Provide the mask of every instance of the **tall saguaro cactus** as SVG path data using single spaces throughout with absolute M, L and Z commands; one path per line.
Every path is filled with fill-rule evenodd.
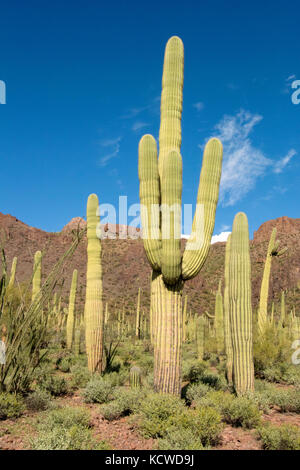
M 17 257 L 14 257 L 12 263 L 9 282 L 8 284 L 8 288 L 6 289 L 10 290 L 14 285 L 15 281 L 16 270 L 17 264 Z
M 71 350 L 73 342 L 74 334 L 75 322 L 74 317 L 75 303 L 77 284 L 78 272 L 76 268 L 73 272 L 70 292 L 69 299 L 69 303 L 67 320 L 66 331 L 66 341 L 67 347 L 70 351 Z
M 215 221 L 215 212 L 218 199 L 222 160 L 222 146 L 219 140 L 214 138 L 207 143 L 204 152 L 197 201 L 196 211 L 192 227 L 192 233 L 182 257 L 181 252 L 181 204 L 182 182 L 182 160 L 180 152 L 184 53 L 183 44 L 180 38 L 173 36 L 167 43 L 165 52 L 162 85 L 161 106 L 161 120 L 159 136 L 159 157 L 155 139 L 150 135 L 144 135 L 139 144 L 139 168 L 141 215 L 144 246 L 147 258 L 153 270 L 151 289 L 151 295 L 155 359 L 154 363 L 154 385 L 156 390 L 163 393 L 180 394 L 181 386 L 182 310 L 182 293 L 184 281 L 191 279 L 198 274 L 208 254 Z
M 269 284 L 271 269 L 272 259 L 276 256 L 280 256 L 285 253 L 287 248 L 284 248 L 278 252 L 279 242 L 276 238 L 277 233 L 277 229 L 273 228 L 269 242 L 262 280 L 260 294 L 260 300 L 258 314 L 258 329 L 259 335 L 263 335 L 268 324 L 268 304 L 269 288 Z
M 216 338 L 217 353 L 220 354 L 223 352 L 224 348 L 224 329 L 223 306 L 223 300 L 221 288 L 221 280 L 218 287 L 218 291 L 216 293 L 215 309 L 214 326 L 215 330 Z
M 225 273 L 224 302 L 224 338 L 226 358 L 226 372 L 228 384 L 231 385 L 233 384 L 233 359 L 232 340 L 230 324 L 229 311 L 229 273 L 230 251 L 231 236 L 230 234 L 226 242 L 225 263 Z
M 32 302 L 35 300 L 40 292 L 41 288 L 41 283 L 42 255 L 41 251 L 37 251 L 35 254 L 34 259 L 33 273 L 32 284 Z
M 233 383 L 235 391 L 239 395 L 254 390 L 253 340 L 252 335 L 252 317 L 253 319 L 251 300 L 251 269 L 249 247 L 249 236 L 248 221 L 245 213 L 238 213 L 235 217 L 231 237 L 230 247 L 229 278 L 228 292 L 229 298 L 229 315 L 231 331 L 233 354 Z
M 100 240 L 97 236 L 97 227 L 100 222 L 100 218 L 98 214 L 98 210 L 99 202 L 96 194 L 91 194 L 88 199 L 87 206 L 87 275 L 85 309 L 85 327 L 86 349 L 88 360 L 88 367 L 91 372 L 102 372 L 103 366 L 103 340 L 104 320 L 102 298 L 102 277 L 101 254 L 101 244 Z

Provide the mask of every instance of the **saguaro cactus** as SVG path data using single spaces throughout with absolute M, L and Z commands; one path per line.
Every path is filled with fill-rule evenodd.
M 226 373 L 228 384 L 231 385 L 233 384 L 233 359 L 232 340 L 230 324 L 229 311 L 229 275 L 230 249 L 230 244 L 231 236 L 230 234 L 226 242 L 225 263 L 225 273 L 224 302 L 224 339 L 226 358 Z
M 141 369 L 137 366 L 132 366 L 130 370 L 130 375 L 129 379 L 130 385 L 132 388 L 137 388 L 141 387 Z
M 35 300 L 40 292 L 41 288 L 41 273 L 42 255 L 41 251 L 37 251 L 35 254 L 34 259 L 33 273 L 32 284 L 32 302 Z
M 147 258 L 153 270 L 151 291 L 154 343 L 154 385 L 156 390 L 163 393 L 179 394 L 181 389 L 182 309 L 182 293 L 184 281 L 191 279 L 198 274 L 208 254 L 215 220 L 215 212 L 218 199 L 222 160 L 222 146 L 219 140 L 214 138 L 207 143 L 204 152 L 197 201 L 196 211 L 192 227 L 192 233 L 182 257 L 181 252 L 181 203 L 182 181 L 182 159 L 180 154 L 181 140 L 181 123 L 184 55 L 183 44 L 180 38 L 174 36 L 168 41 L 165 52 L 162 86 L 161 105 L 161 120 L 159 136 L 159 155 L 158 159 L 155 139 L 150 135 L 144 135 L 139 144 L 139 169 L 141 213 L 144 246 Z
M 221 281 L 219 282 L 218 291 L 216 292 L 215 311 L 214 324 L 216 339 L 217 353 L 220 354 L 224 351 L 224 330 L 223 307 L 223 300 L 221 288 Z
M 73 272 L 70 292 L 69 299 L 69 303 L 67 320 L 66 331 L 66 340 L 67 348 L 71 350 L 73 342 L 74 332 L 74 315 L 75 305 L 76 293 L 77 285 L 78 271 L 75 269 Z
M 91 194 L 88 199 L 87 206 L 87 275 L 85 309 L 85 327 L 86 349 L 88 360 L 88 367 L 91 372 L 97 371 L 102 372 L 103 362 L 103 334 L 104 324 L 102 298 L 102 277 L 101 254 L 101 244 L 96 232 L 98 223 L 100 225 L 100 218 L 98 214 L 98 210 L 99 202 L 96 194 Z
M 262 280 L 260 294 L 260 300 L 258 314 L 258 329 L 259 335 L 263 335 L 268 324 L 267 320 L 268 318 L 268 305 L 269 287 L 269 283 L 271 270 L 272 258 L 276 256 L 280 256 L 285 253 L 287 247 L 279 251 L 278 252 L 279 242 L 276 238 L 277 233 L 277 229 L 273 228 L 269 242 Z
M 249 247 L 249 236 L 248 221 L 245 213 L 238 213 L 235 217 L 231 236 L 230 249 L 229 274 L 228 292 L 229 298 L 229 315 L 231 331 L 233 354 L 233 383 L 236 393 L 240 395 L 254 390 L 253 340 L 252 337 L 252 316 L 251 293 L 251 269 Z
M 16 271 L 17 263 L 17 257 L 14 257 L 12 263 L 11 269 L 9 282 L 8 285 L 8 290 L 10 289 L 14 286 L 15 280 Z
M 205 342 L 205 331 L 206 321 L 204 316 L 197 317 L 196 341 L 197 345 L 197 356 L 198 360 L 202 361 L 204 356 Z
M 135 336 L 138 338 L 140 338 L 140 300 L 141 290 L 139 287 L 138 292 L 137 304 L 136 315 L 136 319 Z

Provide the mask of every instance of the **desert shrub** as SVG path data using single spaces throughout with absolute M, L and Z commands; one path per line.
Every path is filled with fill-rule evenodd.
M 51 411 L 39 424 L 38 429 L 38 436 L 30 442 L 33 450 L 102 450 L 109 449 L 109 446 L 104 442 L 98 443 L 93 439 L 89 425 L 89 413 L 84 409 L 70 407 Z
M 199 382 L 203 375 L 205 373 L 207 369 L 207 365 L 203 362 L 197 361 L 198 362 L 193 362 L 190 364 L 188 364 L 187 368 L 184 372 L 184 379 L 189 381 L 191 383 L 195 383 Z
M 142 402 L 146 398 L 146 393 L 144 389 L 119 388 L 114 390 L 114 396 L 116 400 L 122 408 L 122 414 L 127 415 L 138 411 Z
M 257 405 L 258 409 L 262 411 L 263 413 L 267 413 L 270 411 L 271 403 L 270 393 L 266 390 L 265 391 L 257 392 L 258 391 L 246 393 L 246 395 L 251 401 Z
M 122 369 L 121 368 L 118 372 L 114 371 L 109 373 L 106 373 L 104 376 L 104 380 L 105 380 L 110 383 L 113 387 L 117 387 L 123 385 L 126 381 L 128 377 L 128 373 L 126 370 Z
M 187 389 L 186 394 L 186 398 L 189 403 L 191 403 L 196 400 L 198 400 L 204 397 L 207 393 L 211 391 L 211 387 L 205 384 L 201 383 L 192 383 Z
M 223 407 L 222 412 L 224 418 L 226 422 L 236 427 L 241 426 L 244 428 L 251 428 L 256 427 L 260 424 L 261 418 L 261 413 L 256 403 L 249 398 L 245 396 L 241 396 L 234 399 L 229 403 Z
M 164 438 L 159 439 L 159 450 L 201 450 L 205 449 L 202 443 L 200 438 L 195 436 L 193 430 L 189 429 L 173 429 L 166 432 L 166 434 Z
M 0 420 L 4 420 L 10 418 L 16 418 L 20 416 L 23 412 L 25 407 L 24 408 L 24 403 L 21 397 L 13 394 L 3 392 L 1 393 L 0 394 Z
M 300 413 L 300 395 L 299 391 L 295 390 L 274 389 L 272 392 L 268 392 L 268 396 L 271 404 L 280 407 L 281 412 L 291 412 Z
M 218 390 L 214 390 L 210 389 L 210 391 L 203 396 L 195 399 L 194 404 L 196 408 L 207 407 L 213 408 L 222 414 L 224 408 L 228 407 L 233 400 L 234 400 L 234 396 L 232 394 Z
M 45 390 L 38 389 L 32 393 L 27 397 L 26 396 L 25 402 L 27 409 L 31 410 L 32 411 L 44 411 L 50 408 L 52 404 L 51 395 Z
M 77 364 L 71 367 L 71 375 L 72 373 L 71 386 L 74 388 L 78 388 L 85 387 L 91 378 L 91 374 L 87 368 L 81 365 Z
M 213 372 L 204 372 L 200 378 L 200 382 L 209 386 L 215 389 L 216 390 L 227 390 L 228 386 L 226 381 L 225 376 L 212 373 Z
M 52 374 L 48 376 L 43 381 L 39 380 L 38 382 L 38 386 L 39 388 L 48 392 L 52 395 L 55 396 L 60 396 L 65 395 L 67 394 L 69 390 L 67 381 L 62 377 L 60 377 Z
M 106 403 L 102 405 L 101 404 L 100 411 L 101 413 L 104 418 L 109 421 L 115 420 L 120 418 L 123 414 L 123 408 L 121 404 L 117 401 L 111 401 L 113 402 Z
M 163 395 L 155 393 L 150 393 L 142 402 L 137 416 L 138 420 L 138 426 L 143 434 L 147 437 L 163 437 L 169 426 L 169 421 L 172 416 L 177 415 L 185 409 L 184 404 L 182 400 L 172 395 Z
M 168 432 L 178 431 L 183 433 L 187 430 L 192 431 L 194 436 L 194 444 L 200 441 L 203 446 L 215 445 L 219 442 L 220 436 L 223 429 L 222 419 L 220 413 L 215 409 L 207 407 L 203 407 L 195 410 L 185 409 L 179 412 L 178 412 L 169 419 L 169 425 L 166 431 L 166 436 Z
M 94 376 L 87 384 L 85 389 L 83 391 L 83 398 L 86 403 L 101 403 L 99 404 L 106 403 L 113 399 L 114 385 L 109 381 L 100 376 Z
M 262 442 L 263 448 L 266 450 L 300 450 L 300 431 L 298 427 L 290 425 L 282 425 L 277 427 L 270 425 L 266 425 L 259 428 L 258 431 L 258 435 Z
M 70 372 L 71 367 L 74 361 L 72 361 L 72 357 L 64 357 L 57 365 L 58 369 L 63 372 L 66 373 Z

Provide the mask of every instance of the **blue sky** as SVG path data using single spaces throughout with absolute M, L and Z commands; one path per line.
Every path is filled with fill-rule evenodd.
M 153 1 L 149 3 L 133 1 L 76 1 L 68 2 L 56 1 L 1 1 L 0 22 L 0 79 L 6 83 L 6 105 L 0 105 L 1 212 L 11 214 L 31 225 L 50 231 L 59 231 L 72 217 L 84 215 L 88 194 L 96 192 L 101 203 L 117 204 L 119 195 L 128 195 L 128 205 L 138 202 L 137 152 L 139 140 L 144 133 L 151 133 L 157 138 L 159 129 L 159 102 L 164 48 L 169 36 L 180 35 L 185 45 L 185 71 L 183 117 L 183 203 L 195 203 L 202 156 L 202 146 L 209 136 L 218 135 L 223 142 L 225 152 L 220 203 L 217 210 L 215 234 L 229 230 L 235 213 L 241 210 L 247 212 L 251 234 L 266 220 L 284 215 L 299 218 L 300 156 L 299 124 L 300 120 L 300 106 L 291 102 L 293 80 L 300 79 L 299 1 L 256 1 L 248 2 L 224 0 L 206 1 Z

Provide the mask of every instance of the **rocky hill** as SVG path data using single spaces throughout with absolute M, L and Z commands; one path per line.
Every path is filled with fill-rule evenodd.
M 103 275 L 104 301 L 108 301 L 111 308 L 121 308 L 124 304 L 129 311 L 134 311 L 138 289 L 142 288 L 142 307 L 147 311 L 149 307 L 149 288 L 151 271 L 144 253 L 142 241 L 139 233 L 130 233 L 134 239 L 124 239 L 127 227 L 108 224 L 101 228 L 106 234 L 115 235 L 115 239 L 106 239 L 102 240 L 103 254 Z M 277 219 L 266 222 L 255 232 L 251 247 L 253 299 L 253 307 L 257 305 L 261 280 L 268 241 L 272 229 L 275 225 L 278 230 L 278 237 L 281 242 L 281 247 L 288 246 L 288 251 L 281 259 L 274 258 L 271 277 L 270 290 L 270 300 L 274 299 L 279 310 L 280 293 L 283 289 L 288 291 L 287 296 L 288 308 L 294 305 L 300 312 L 300 242 L 300 219 L 292 219 L 285 216 Z M 4 240 L 7 262 L 9 269 L 14 256 L 18 256 L 17 280 L 20 284 L 31 278 L 34 251 L 40 250 L 44 251 L 43 266 L 43 276 L 47 274 L 55 262 L 64 252 L 72 241 L 72 231 L 78 227 L 83 227 L 86 223 L 83 219 L 79 218 L 72 219 L 70 223 L 65 226 L 60 233 L 49 233 L 27 225 L 12 216 L 0 213 L 0 225 L 1 239 Z M 185 292 L 188 296 L 188 308 L 195 312 L 201 312 L 208 309 L 212 314 L 214 307 L 214 293 L 217 288 L 219 280 L 223 279 L 224 265 L 225 243 L 214 243 L 211 248 L 208 258 L 200 274 L 194 279 L 185 284 Z M 67 302 L 73 269 L 77 268 L 79 277 L 78 308 L 83 307 L 85 289 L 86 251 L 86 239 L 83 239 L 64 273 L 64 282 L 62 288 L 58 287 L 62 294 L 63 300 Z

